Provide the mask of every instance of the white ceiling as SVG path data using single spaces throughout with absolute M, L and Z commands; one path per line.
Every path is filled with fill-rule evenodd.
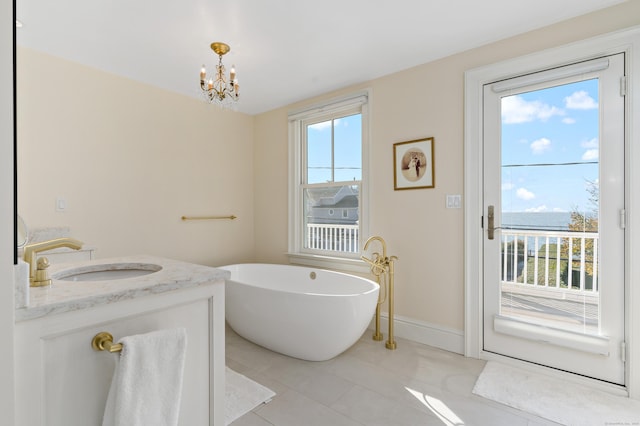
M 190 96 L 199 96 L 199 71 L 203 62 L 210 71 L 218 60 L 209 47 L 212 41 L 221 41 L 231 45 L 231 52 L 223 58 L 227 69 L 235 63 L 241 90 L 239 111 L 250 114 L 260 113 L 339 88 L 375 78 L 622 2 L 622 0 L 324 0 L 313 2 L 302 0 L 17 0 L 17 17 L 24 25 L 16 31 L 18 44 Z

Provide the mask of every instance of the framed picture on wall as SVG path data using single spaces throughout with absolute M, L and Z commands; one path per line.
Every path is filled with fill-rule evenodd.
M 434 137 L 428 138 L 396 143 L 393 146 L 394 176 L 394 189 L 398 190 L 428 188 L 435 188 L 434 145 Z

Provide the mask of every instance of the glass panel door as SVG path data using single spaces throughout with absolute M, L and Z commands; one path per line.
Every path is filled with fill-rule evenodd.
M 624 366 L 620 351 L 624 333 L 624 231 L 619 223 L 624 206 L 624 99 L 619 90 L 620 78 L 624 73 L 624 58 L 621 54 L 609 57 L 603 69 L 571 75 L 566 72 L 551 72 L 549 78 L 529 78 L 533 83 L 520 85 L 513 89 L 496 91 L 491 85 L 485 86 L 484 195 L 486 216 L 484 296 L 484 350 L 620 384 L 624 384 Z

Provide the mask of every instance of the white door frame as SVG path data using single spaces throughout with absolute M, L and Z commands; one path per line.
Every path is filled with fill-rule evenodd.
M 627 390 L 632 398 L 640 400 L 640 283 L 635 284 L 635 289 L 630 285 L 640 273 L 640 269 L 634 270 L 634 264 L 640 265 L 640 226 L 633 225 L 640 222 L 640 196 L 633 197 L 633 188 L 640 188 L 640 116 L 633 110 L 640 110 L 640 89 L 633 90 L 633 86 L 640 88 L 640 26 L 628 29 L 471 70 L 465 73 L 465 122 L 464 126 L 465 208 L 464 231 L 465 249 L 465 356 L 486 359 L 492 357 L 482 351 L 482 326 L 483 316 L 481 280 L 483 275 L 482 264 L 483 230 L 481 226 L 483 185 L 482 176 L 482 93 L 484 85 L 523 74 L 622 52 L 626 54 L 627 89 L 625 119 L 626 123 L 625 160 L 626 176 L 625 203 L 627 210 L 627 226 L 625 236 L 625 290 L 626 316 L 625 320 L 627 351 Z M 634 172 L 632 164 L 636 165 L 638 171 Z

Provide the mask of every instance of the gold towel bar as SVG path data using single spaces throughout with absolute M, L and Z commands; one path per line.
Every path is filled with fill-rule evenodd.
M 180 218 L 184 221 L 189 220 L 209 220 L 226 219 L 233 220 L 237 218 L 238 217 L 234 215 L 230 215 L 228 216 L 207 216 L 197 217 L 183 216 Z
M 112 353 L 121 352 L 123 348 L 123 345 L 119 343 L 115 344 L 113 342 L 113 337 L 110 333 L 106 332 L 100 332 L 94 336 L 91 342 L 92 348 L 97 351 L 107 351 Z

